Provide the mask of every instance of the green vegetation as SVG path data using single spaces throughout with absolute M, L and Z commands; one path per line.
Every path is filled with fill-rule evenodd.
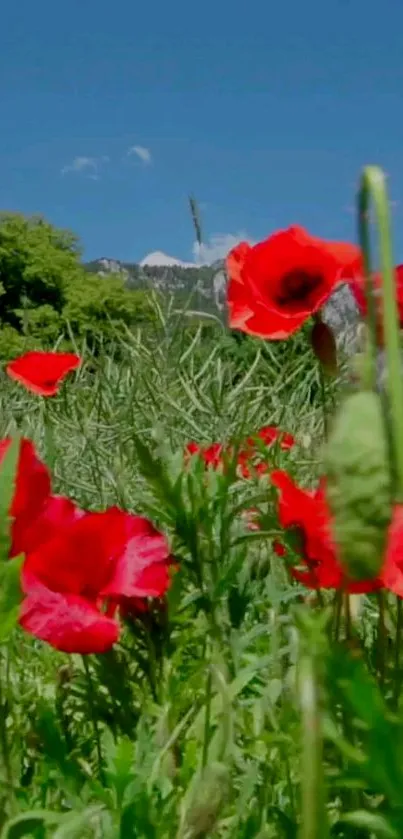
M 293 609 L 302 594 L 300 586 L 290 587 L 283 563 L 272 553 L 271 540 L 259 543 L 251 533 L 246 541 L 242 520 L 235 522 L 234 541 L 221 543 L 215 532 L 226 503 L 230 519 L 241 503 L 246 509 L 257 502 L 267 509 L 267 488 L 252 481 L 230 483 L 193 476 L 195 496 L 185 502 L 185 484 L 176 510 L 169 507 L 156 472 L 148 474 L 135 443 L 137 437 L 166 463 L 172 476 L 181 469 L 183 446 L 191 439 L 202 441 L 224 440 L 271 422 L 296 433 L 301 444 L 294 454 L 276 452 L 275 462 L 292 465 L 300 476 L 310 474 L 320 446 L 322 413 L 316 398 L 318 375 L 310 350 L 290 346 L 287 364 L 248 341 L 248 365 L 240 379 L 238 362 L 225 357 L 229 336 L 222 330 L 213 342 L 200 327 L 195 333 L 177 316 L 160 314 L 154 341 L 125 336 L 109 348 L 108 355 L 87 356 L 81 369 L 56 397 L 46 402 L 48 431 L 43 424 L 43 402 L 4 378 L 0 394 L 1 437 L 18 429 L 33 440 L 45 458 L 51 429 L 55 490 L 94 510 L 113 504 L 147 515 L 173 536 L 182 503 L 196 505 L 192 515 L 196 528 L 202 515 L 206 560 L 217 575 L 219 640 L 206 643 L 209 620 L 196 585 L 188 548 L 176 546 L 182 569 L 180 589 L 172 588 L 168 616 L 151 613 L 147 622 L 138 617 L 114 652 L 89 658 L 95 694 L 90 695 L 81 657 L 61 655 L 18 630 L 1 652 L 0 680 L 3 712 L 0 719 L 1 822 L 15 818 L 21 838 L 35 825 L 32 836 L 110 839 L 189 836 L 246 837 L 291 835 L 298 807 L 300 726 L 294 690 L 294 665 L 297 652 Z M 201 757 L 206 736 L 205 690 L 212 672 L 207 778 L 200 787 Z M 97 718 L 106 776 L 101 787 L 93 722 Z M 279 529 L 271 511 L 268 526 L 274 533 Z M 164 663 L 156 684 L 154 680 L 162 654 Z M 221 485 L 221 498 L 214 497 Z
M 171 582 L 163 598 L 121 594 L 149 547 L 130 531 L 119 559 L 119 593 L 101 583 L 94 542 L 73 543 L 71 566 L 61 543 L 51 564 L 46 540 L 27 557 L 22 568 L 37 571 L 32 582 L 23 576 L 24 593 L 36 601 L 35 627 L 18 627 L 20 557 L 11 554 L 7 513 L 15 489 L 12 478 L 17 445 L 0 455 L 0 839 L 399 839 L 403 834 L 402 782 L 403 688 L 402 656 L 403 532 L 401 477 L 389 452 L 403 453 L 398 421 L 403 418 L 403 403 L 393 397 L 395 376 L 382 400 L 375 391 L 376 365 L 363 365 L 366 389 L 348 394 L 342 365 L 333 376 L 334 346 L 328 329 L 317 318 L 315 357 L 308 323 L 287 341 L 262 341 L 227 331 L 221 320 L 178 311 L 175 299 L 125 287 L 126 278 L 84 274 L 75 240 L 40 221 L 11 216 L 3 219 L 1 278 L 5 305 L 0 340 L 0 353 L 14 354 L 13 342 L 80 346 L 83 358 L 54 398 L 37 397 L 3 374 L 0 391 L 0 439 L 20 433 L 31 440 L 51 469 L 53 490 L 86 510 L 103 511 L 112 505 L 146 517 L 168 538 Z M 60 624 L 74 641 L 89 628 L 78 609 L 87 617 L 97 610 L 97 624 L 86 637 L 89 648 L 115 618 L 123 629 L 102 654 L 80 647 L 84 655 L 60 653 Z M 188 458 L 188 442 L 220 449 L 219 461 L 208 469 L 200 456 Z M 107 566 L 115 564 L 115 534 L 102 532 Z M 250 437 L 266 425 L 291 434 L 271 441 Z M 388 322 L 398 337 L 391 270 Z M 398 340 L 388 346 L 387 370 L 397 372 Z M 284 479 L 291 493 L 279 514 L 279 492 Z M 316 484 L 325 466 L 330 494 Z M 329 414 L 342 402 L 328 439 Z M 58 600 L 48 578 L 59 576 Z M 31 384 L 41 364 L 31 359 Z M 45 623 L 50 646 L 38 640 Z M 32 498 L 23 503 L 20 527 Z M 71 538 L 59 522 L 61 541 Z
M 126 287 L 124 277 L 117 275 L 106 278 L 89 274 L 84 270 L 76 237 L 68 231 L 58 230 L 40 217 L 25 218 L 21 215 L 3 213 L 0 217 L 0 280 L 1 310 L 0 333 L 0 357 L 6 359 L 17 355 L 25 349 L 52 346 L 57 341 L 65 346 L 75 340 L 80 342 L 84 340 L 92 345 L 101 337 L 104 342 L 123 329 L 146 323 L 152 324 L 154 319 L 150 292 L 140 291 L 130 292 Z

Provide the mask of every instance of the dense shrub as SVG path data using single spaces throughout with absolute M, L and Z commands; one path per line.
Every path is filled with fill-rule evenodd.
M 111 275 L 106 278 L 86 273 L 80 261 L 81 255 L 77 239 L 71 231 L 59 230 L 40 217 L 25 217 L 21 214 L 3 213 L 0 217 L 0 290 L 1 302 L 0 341 L 0 357 L 9 358 L 28 348 L 49 346 L 60 340 L 65 344 L 71 334 L 94 342 L 99 337 L 107 340 L 121 330 L 123 325 L 151 323 L 154 317 L 148 291 L 134 292 L 126 289 L 123 276 Z

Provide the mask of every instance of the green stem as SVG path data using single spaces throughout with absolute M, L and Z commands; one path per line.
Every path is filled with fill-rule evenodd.
M 334 611 L 334 639 L 336 642 L 339 640 L 341 621 L 342 610 L 343 600 L 343 590 L 337 590 L 335 594 L 333 605 Z
M 297 809 L 296 804 L 293 784 L 291 774 L 290 761 L 289 757 L 287 753 L 287 748 L 283 748 L 282 753 L 284 762 L 286 777 L 288 793 L 289 797 L 290 809 L 294 822 L 297 818 Z
M 5 774 L 10 796 L 13 794 L 14 785 L 9 741 L 7 727 L 7 713 L 8 697 L 3 695 L 3 690 L 0 688 L 0 737 L 1 749 L 4 766 Z M 2 675 L 1 673 L 0 684 L 2 688 Z
M 56 450 L 54 436 L 53 424 L 51 419 L 48 401 L 49 397 L 43 397 L 42 408 L 42 417 L 44 428 L 46 459 L 47 464 L 51 472 L 53 472 L 56 460 Z
M 205 709 L 204 732 L 203 744 L 202 761 L 202 768 L 206 768 L 208 757 L 208 751 L 210 739 L 211 710 L 212 696 L 212 675 L 210 661 L 208 663 L 208 672 L 206 684 L 206 702 Z
M 403 624 L 403 604 L 401 598 L 397 597 L 397 617 L 396 628 L 395 643 L 394 680 L 393 706 L 398 710 L 401 688 L 401 680 L 400 660 Z
M 156 704 L 159 704 L 159 687 L 161 683 L 161 680 L 158 673 L 158 662 L 155 645 L 153 640 L 151 626 L 147 624 L 145 629 L 145 633 L 148 653 L 147 662 L 148 667 L 147 672 L 148 679 L 153 699 Z
M 394 499 L 399 503 L 403 502 L 403 378 L 401 374 L 400 338 L 395 273 L 391 241 L 389 205 L 384 174 L 380 168 L 373 166 L 364 168 L 358 198 L 360 239 L 364 256 L 364 265 L 367 279 L 369 320 L 371 348 L 372 382 L 376 377 L 376 340 L 377 332 L 375 303 L 371 289 L 371 274 L 368 213 L 371 197 L 374 204 L 379 230 L 379 245 L 383 299 L 383 326 L 387 365 L 387 391 L 389 399 L 389 407 L 394 473 Z
M 376 304 L 374 295 L 373 282 L 371 276 L 371 256 L 370 237 L 368 220 L 369 206 L 369 198 L 367 190 L 362 185 L 358 195 L 358 213 L 359 237 L 362 250 L 364 267 L 367 310 L 367 316 L 368 328 L 366 338 L 366 357 L 362 373 L 362 385 L 365 390 L 376 390 L 377 384 L 377 319 Z
M 299 839 L 325 839 L 329 836 L 325 803 L 323 771 L 323 746 L 321 726 L 321 716 L 316 661 L 312 655 L 304 654 L 300 660 L 298 677 L 302 725 L 301 792 L 301 824 L 299 834 Z
M 344 596 L 345 613 L 345 635 L 346 641 L 350 641 L 352 634 L 351 616 L 350 601 L 350 597 L 348 592 L 345 592 L 343 596 Z
M 385 617 L 385 610 L 384 595 L 381 590 L 377 595 L 379 609 L 378 628 L 377 649 L 379 680 L 381 689 L 383 689 L 385 680 L 385 648 L 386 644 Z
M 327 440 L 328 436 L 329 427 L 327 405 L 326 378 L 325 373 L 322 366 L 320 362 L 318 362 L 319 370 L 320 389 L 321 395 L 321 401 L 323 421 L 324 438 Z
M 87 656 L 82 655 L 87 684 L 87 692 L 89 708 L 92 722 L 97 756 L 98 772 L 99 779 L 102 784 L 104 784 L 103 756 L 102 753 L 100 731 L 97 718 L 94 699 L 95 696 L 94 687 L 91 671 L 88 663 Z

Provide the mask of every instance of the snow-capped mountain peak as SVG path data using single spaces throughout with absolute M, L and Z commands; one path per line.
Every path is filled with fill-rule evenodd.
M 170 256 L 161 251 L 155 251 L 145 256 L 140 262 L 140 266 L 148 266 L 152 267 L 165 266 L 170 267 L 177 266 L 183 268 L 195 268 L 198 266 L 194 263 L 185 262 Z

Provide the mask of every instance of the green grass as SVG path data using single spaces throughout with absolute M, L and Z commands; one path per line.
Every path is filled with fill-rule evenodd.
M 233 839 L 296 837 L 300 814 L 301 723 L 295 670 L 299 654 L 298 605 L 307 593 L 290 583 L 282 561 L 272 551 L 272 537 L 278 529 L 270 490 L 265 482 L 238 481 L 214 475 L 206 479 L 197 466 L 175 484 L 183 470 L 182 453 L 187 441 L 209 442 L 239 439 L 269 423 L 296 434 L 298 444 L 290 454 L 273 449 L 273 463 L 284 466 L 307 484 L 317 475 L 323 441 L 323 416 L 317 367 L 303 336 L 282 346 L 247 343 L 238 358 L 230 355 L 226 330 L 214 332 L 214 341 L 199 330 L 190 334 L 180 317 L 160 314 L 160 327 L 153 339 L 141 333 L 126 336 L 107 352 L 94 356 L 85 352 L 82 368 L 68 380 L 57 397 L 45 403 L 2 377 L 0 392 L 1 434 L 10 435 L 17 429 L 35 441 L 42 456 L 51 460 L 55 491 L 66 494 L 86 508 L 101 509 L 113 504 L 150 516 L 168 534 L 181 567 L 170 592 L 168 613 L 154 613 L 131 627 L 111 654 L 89 659 L 90 685 L 81 657 L 61 655 L 17 630 L 1 652 L 0 687 L 0 824 L 9 823 L 2 837 L 129 839 L 194 839 L 205 836 Z M 267 538 L 248 533 L 239 512 L 257 505 L 267 513 Z M 331 821 L 351 802 L 336 784 L 331 797 Z M 329 754 L 333 775 L 344 762 Z M 358 836 L 356 827 L 338 831 L 340 836 Z M 335 387 L 328 385 L 328 400 L 334 400 Z

